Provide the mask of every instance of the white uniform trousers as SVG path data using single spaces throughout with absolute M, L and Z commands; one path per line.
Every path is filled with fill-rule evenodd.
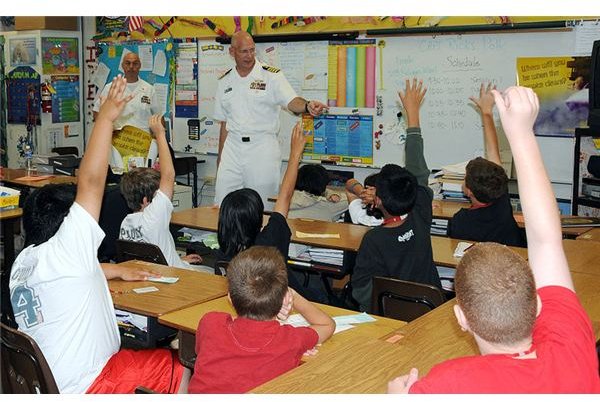
M 242 136 L 229 133 L 223 148 L 216 179 L 215 196 L 215 204 L 220 205 L 226 195 L 233 191 L 243 188 L 251 188 L 257 191 L 266 206 L 269 197 L 277 196 L 281 178 L 281 153 L 278 140 L 275 135 L 266 135 Z M 241 139 L 245 137 L 251 139 L 245 142 Z

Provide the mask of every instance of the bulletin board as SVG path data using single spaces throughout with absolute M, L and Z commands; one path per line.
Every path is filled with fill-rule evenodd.
M 138 54 L 142 65 L 140 70 L 139 77 L 154 86 L 157 97 L 164 113 L 170 112 L 171 107 L 173 71 L 175 67 L 174 60 L 174 45 L 169 39 L 155 42 L 133 42 L 111 43 L 98 43 L 98 66 L 92 80 L 98 87 L 100 92 L 107 82 L 111 81 L 117 74 L 123 74 L 121 63 L 122 59 L 128 52 L 134 52 Z
M 363 107 L 345 105 L 339 111 L 332 101 L 331 60 L 332 44 L 326 41 L 308 42 L 257 44 L 257 58 L 263 62 L 280 68 L 298 95 L 331 104 L 333 113 L 373 114 L 373 166 L 380 167 L 387 163 L 404 164 L 405 121 L 397 115 L 401 110 L 397 91 L 404 90 L 406 78 L 418 77 L 423 79 L 428 91 L 421 112 L 425 156 L 430 168 L 435 169 L 445 165 L 467 160 L 485 154 L 480 116 L 469 100 L 469 96 L 477 96 L 481 82 L 491 82 L 500 89 L 516 84 L 516 58 L 521 57 L 541 57 L 568 56 L 575 53 L 575 32 L 570 30 L 528 32 L 459 34 L 372 38 L 374 44 L 369 61 L 374 51 L 375 105 L 371 102 Z M 187 134 L 175 136 L 175 149 L 188 152 L 217 153 L 219 126 L 212 119 L 214 100 L 218 77 L 235 65 L 228 53 L 228 46 L 211 41 L 198 41 L 198 79 L 199 97 L 198 140 L 189 140 Z M 570 182 L 572 147 L 546 140 L 540 141 L 551 179 Z M 300 118 L 282 110 L 279 137 L 283 158 L 288 155 L 290 130 Z M 499 129 L 502 162 L 510 165 L 511 157 L 506 139 L 496 115 L 496 125 Z M 176 132 L 188 133 L 187 120 L 175 119 Z

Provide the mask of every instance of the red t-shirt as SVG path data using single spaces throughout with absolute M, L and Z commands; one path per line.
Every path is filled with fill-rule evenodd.
M 424 377 L 411 387 L 410 393 L 600 393 L 600 379 L 598 373 L 598 360 L 595 348 L 595 338 L 591 324 L 575 293 L 565 287 L 550 286 L 537 290 L 542 302 L 542 310 L 534 325 L 533 334 L 533 344 L 538 358 L 532 359 L 517 359 L 507 355 L 493 355 L 473 356 L 454 359 L 437 365 Z
M 288 325 L 281 325 L 276 320 L 260 321 L 239 317 L 233 319 L 228 313 L 212 312 L 205 315 L 200 321 L 196 334 L 196 347 L 197 357 L 192 378 L 188 389 L 189 393 L 244 393 L 298 366 L 303 353 L 317 345 L 318 335 L 314 329 L 305 327 L 297 328 Z

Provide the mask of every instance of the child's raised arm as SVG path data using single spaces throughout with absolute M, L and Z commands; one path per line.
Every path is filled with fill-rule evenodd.
M 104 192 L 109 155 L 112 141 L 113 123 L 119 116 L 127 103 L 132 99 L 133 95 L 123 96 L 127 85 L 126 79 L 119 75 L 113 79 L 112 84 L 106 98 L 101 99 L 101 106 L 94 123 L 88 146 L 83 157 L 79 171 L 78 178 L 77 192 L 75 201 L 80 205 L 97 221 L 99 217 Z
M 533 90 L 523 87 L 510 87 L 502 93 L 492 90 L 503 126 L 511 148 L 517 173 L 519 193 L 525 222 L 528 245 L 528 259 L 538 288 L 551 285 L 556 285 L 574 289 L 562 244 L 562 236 L 558 208 L 541 156 L 533 131 L 533 126 L 539 110 L 539 100 Z
M 420 132 L 420 109 L 427 91 L 427 88 L 423 86 L 423 81 L 413 78 L 412 83 L 407 79 L 405 82 L 405 91 L 398 94 L 406 113 L 407 121 L 407 138 L 405 146 L 405 168 L 416 177 L 419 185 L 425 187 L 428 185 L 428 179 L 430 172 L 423 154 L 423 141 Z
M 288 215 L 289 207 L 296 183 L 298 172 L 298 167 L 301 160 L 306 140 L 302 131 L 301 123 L 297 123 L 294 127 L 292 131 L 289 160 L 287 166 L 281 185 L 278 197 L 273 211 L 279 213 L 285 217 Z
M 497 88 L 490 83 L 485 88 L 482 82 L 480 89 L 480 93 L 479 98 L 471 97 L 469 98 L 479 110 L 481 114 L 483 128 L 486 153 L 486 159 L 501 166 L 501 162 L 498 143 L 497 134 L 493 118 L 494 97 L 491 91 Z
M 174 191 L 175 171 L 168 144 L 166 138 L 166 134 L 164 126 L 162 124 L 162 115 L 156 114 L 149 118 L 149 126 L 157 142 L 160 168 L 160 178 L 159 189 L 171 200 Z

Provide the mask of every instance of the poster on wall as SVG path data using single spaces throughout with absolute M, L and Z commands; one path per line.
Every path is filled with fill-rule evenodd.
M 27 124 L 40 125 L 40 75 L 32 67 L 16 67 L 6 75 L 7 101 L 7 122 L 10 124 Z
M 569 137 L 574 135 L 575 128 L 586 126 L 588 117 L 590 72 L 591 59 L 588 55 L 584 57 L 545 57 L 517 58 L 517 66 L 518 84 L 533 89 L 536 93 L 540 101 L 540 110 L 534 126 L 535 135 L 546 136 Z
M 68 75 L 64 76 L 51 76 L 51 84 L 55 91 L 55 92 L 52 96 L 52 123 L 78 122 L 80 119 L 79 75 Z
M 37 54 L 36 37 L 30 37 L 26 38 L 20 37 L 9 39 L 9 63 L 11 67 L 22 66 L 35 66 L 37 63 Z
M 42 58 L 43 74 L 53 75 L 54 74 L 79 74 L 78 38 L 60 38 L 46 37 L 42 39 Z

